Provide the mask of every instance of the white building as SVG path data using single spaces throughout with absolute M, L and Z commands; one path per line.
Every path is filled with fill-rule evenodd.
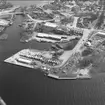
M 20 58 L 16 59 L 17 61 L 23 63 L 27 64 L 31 64 L 32 61 L 24 58 Z
M 3 20 L 5 19 L 0 19 L 0 25 L 4 26 L 8 26 L 10 22 L 11 21 Z
M 35 36 L 39 37 L 48 38 L 50 38 L 48 39 L 53 38 L 61 40 L 61 36 L 49 34 L 43 33 L 39 33 Z
M 47 22 L 43 25 L 50 27 L 56 28 L 57 26 L 57 24 L 48 22 Z

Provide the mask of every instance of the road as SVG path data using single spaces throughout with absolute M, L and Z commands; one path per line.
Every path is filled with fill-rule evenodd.
M 79 51 L 80 51 L 81 46 L 86 42 L 90 34 L 93 30 L 93 29 L 88 30 L 90 29 L 84 29 L 83 36 L 82 37 L 74 48 L 72 52 Z
M 89 29 L 91 30 L 87 29 L 84 29 L 83 36 L 82 37 L 74 48 L 74 49 L 64 53 L 60 58 L 61 59 L 65 57 L 65 56 L 69 56 L 65 58 L 68 58 L 64 61 L 66 62 L 62 62 L 64 63 L 60 65 L 60 67 L 64 67 L 67 63 L 68 61 L 69 63 L 69 59 L 70 60 L 72 55 L 73 55 L 77 52 L 81 52 L 81 50 L 80 49 L 83 44 L 87 41 L 90 34 L 94 29 Z M 65 69 L 63 69 L 57 74 L 60 75 L 60 73 Z M 72 69 L 71 70 L 72 72 Z
M 46 20 L 42 20 L 34 19 L 28 14 L 27 13 L 27 17 L 34 22 L 38 23 L 45 22 L 53 21 L 55 19 Z
M 0 15 L 5 15 L 13 13 L 16 9 L 20 8 L 20 6 L 15 6 L 6 10 L 5 8 L 4 10 L 0 11 Z
M 83 36 L 82 37 L 74 48 L 74 49 L 69 51 L 65 51 L 60 57 L 59 59 L 64 59 L 63 63 L 61 65 L 57 66 L 54 67 L 56 68 L 61 67 L 65 65 L 66 65 L 66 63 L 70 60 L 71 56 L 75 54 L 77 52 L 81 52 L 80 47 L 81 49 L 81 47 L 87 40 L 90 34 L 94 29 L 93 28 L 91 29 L 83 29 L 84 31 L 83 32 Z M 29 14 L 26 15 L 33 21 L 37 22 L 41 22 L 43 21 L 33 19 Z M 75 20 L 72 27 L 76 28 L 76 24 L 77 24 L 78 17 L 75 17 Z M 61 72 L 62 72 L 62 71 L 61 70 Z

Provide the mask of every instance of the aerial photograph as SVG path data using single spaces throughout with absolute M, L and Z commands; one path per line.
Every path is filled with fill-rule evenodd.
M 105 0 L 30 0 L 0 0 L 0 105 L 105 105 Z

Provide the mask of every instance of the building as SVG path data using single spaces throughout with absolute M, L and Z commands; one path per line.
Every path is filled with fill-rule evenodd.
M 31 64 L 32 62 L 33 61 L 20 57 L 15 60 L 21 63 L 27 64 Z
M 61 36 L 49 34 L 43 33 L 39 33 L 35 36 L 37 37 L 44 38 L 46 38 L 54 40 L 61 40 Z
M 3 26 L 8 26 L 10 23 L 11 22 L 3 19 L 0 19 L 0 25 Z
M 57 26 L 57 24 L 49 22 L 46 22 L 44 25 L 48 27 L 51 27 L 56 28 Z

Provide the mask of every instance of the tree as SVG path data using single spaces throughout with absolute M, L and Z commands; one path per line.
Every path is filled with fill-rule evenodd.
M 0 0 L 0 4 L 3 5 L 1 4 L 6 4 L 7 0 Z
M 104 20 L 105 15 L 104 11 L 105 13 L 105 0 L 100 0 L 100 2 L 99 2 L 101 6 L 101 8 L 98 14 L 98 17 L 96 23 L 95 22 L 94 28 L 100 29 L 101 26 Z
M 27 8 L 27 6 L 23 6 L 25 7 L 21 7 L 21 12 L 26 12 Z
M 36 9 L 38 7 L 35 5 L 30 5 L 31 9 Z
M 82 52 L 82 56 L 87 56 L 93 53 L 94 52 L 93 49 L 89 48 L 86 49 Z
M 13 7 L 13 4 L 9 2 L 7 2 L 6 5 L 7 8 L 9 8 Z
M 79 61 L 79 68 L 83 68 L 87 67 L 94 62 L 93 61 L 91 58 L 87 58 L 87 57 Z
M 6 1 L 8 0 L 1 0 L 0 3 L 0 9 L 4 9 L 13 7 L 13 5 L 9 2 Z

